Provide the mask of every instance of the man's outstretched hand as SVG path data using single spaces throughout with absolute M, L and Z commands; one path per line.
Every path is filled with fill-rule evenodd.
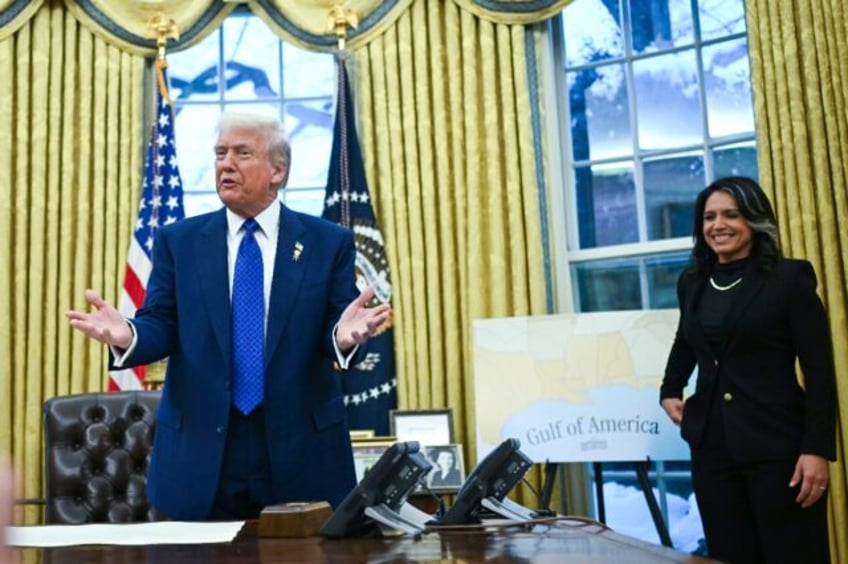
M 387 304 L 381 304 L 368 309 L 367 305 L 374 295 L 374 288 L 368 287 L 361 292 L 358 298 L 353 301 L 346 307 L 339 320 L 336 333 L 336 341 L 340 350 L 344 353 L 348 352 L 356 345 L 363 343 L 374 334 L 377 330 L 389 317 L 391 313 L 391 306 Z
M 90 337 L 102 343 L 122 349 L 128 348 L 132 341 L 132 332 L 125 318 L 109 304 L 102 299 L 96 291 L 89 289 L 85 291 L 85 299 L 95 310 L 88 313 L 84 312 L 70 311 L 66 313 L 72 327 L 84 333 Z

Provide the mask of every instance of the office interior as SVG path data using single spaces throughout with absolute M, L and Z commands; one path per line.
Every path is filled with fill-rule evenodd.
M 610 296 L 634 291 L 601 271 L 620 260 L 639 260 L 672 252 L 684 258 L 691 242 L 679 207 L 722 171 L 718 149 L 740 145 L 755 157 L 755 174 L 775 205 L 784 254 L 812 262 L 833 333 L 839 405 L 848 405 L 848 234 L 839 223 L 848 217 L 848 45 L 848 11 L 840 0 L 690 0 L 568 0 L 491 2 L 479 0 L 353 0 L 344 5 L 356 14 L 356 27 L 348 26 L 345 49 L 369 191 L 385 242 L 392 277 L 397 400 L 399 409 L 452 408 L 457 442 L 463 444 L 468 469 L 475 463 L 475 411 L 487 408 L 474 402 L 472 326 L 475 319 L 543 315 L 604 308 Z M 163 13 L 177 24 L 180 38 L 167 41 L 169 60 L 210 38 L 236 16 L 250 12 L 283 41 L 315 53 L 332 54 L 339 46 L 324 3 L 200 1 L 187 3 L 33 0 L 0 4 L 0 73 L 7 81 L 0 93 L 0 222 L 2 325 L 0 329 L 0 450 L 19 470 L 24 498 L 43 495 L 42 403 L 52 396 L 105 390 L 108 352 L 69 328 L 62 313 L 82 306 L 83 290 L 96 287 L 113 304 L 120 294 L 142 183 L 145 152 L 156 87 L 154 61 L 160 52 L 148 26 L 153 13 Z M 651 164 L 664 150 L 643 151 L 638 131 L 629 131 L 630 153 L 596 159 L 575 134 L 574 113 L 586 99 L 574 101 L 571 87 L 605 58 L 613 58 L 629 81 L 644 58 L 659 51 L 688 58 L 703 75 L 703 56 L 719 39 L 706 37 L 708 6 L 726 3 L 743 16 L 741 27 L 724 30 L 747 49 L 753 125 L 750 135 L 732 132 L 711 137 L 709 115 L 700 113 L 702 138 L 674 151 L 694 154 L 701 186 L 690 186 L 654 213 L 644 190 Z M 829 513 L 833 561 L 848 563 L 848 478 L 845 465 L 847 421 L 839 415 L 838 461 L 830 465 Z M 571 61 L 557 47 L 567 44 L 569 9 L 577 22 L 594 15 L 621 28 L 622 51 Z M 579 189 L 597 172 L 622 160 L 629 162 L 636 203 L 608 216 Z M 568 465 L 554 491 L 573 510 L 589 512 L 592 494 L 584 465 Z M 661 123 L 669 101 L 659 93 L 649 101 L 625 100 L 624 122 L 643 111 Z M 643 215 L 630 234 L 604 240 L 604 222 L 627 222 L 629 208 Z M 514 496 L 532 507 L 544 479 L 540 464 Z M 672 40 L 681 5 L 689 11 L 694 37 Z M 651 35 L 640 46 L 632 33 L 641 14 L 649 14 Z M 675 307 L 665 295 L 654 302 L 646 294 L 634 297 L 636 307 Z M 32 524 L 43 519 L 39 507 L 20 508 L 17 521 Z M 665 113 L 669 130 L 689 127 L 670 113 Z M 192 132 L 178 130 L 181 146 L 191 147 Z M 593 285 L 612 285 L 605 293 L 593 292 Z M 190 151 L 213 159 L 205 146 Z

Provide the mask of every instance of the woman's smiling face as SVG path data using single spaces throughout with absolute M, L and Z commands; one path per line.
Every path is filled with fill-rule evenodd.
M 737 202 L 732 195 L 722 190 L 717 190 L 707 198 L 703 216 L 703 235 L 707 245 L 717 254 L 719 263 L 724 263 L 748 257 L 751 251 L 753 240 L 753 231 L 748 222 L 739 210 Z

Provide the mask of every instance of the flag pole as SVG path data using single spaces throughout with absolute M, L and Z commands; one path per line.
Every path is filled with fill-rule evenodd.
M 328 31 L 334 32 L 338 41 L 336 113 L 333 132 L 333 141 L 322 218 L 347 228 L 352 232 L 356 249 L 355 272 L 357 283 L 372 287 L 376 293 L 370 305 L 380 303 L 391 303 L 392 291 L 390 271 L 382 233 L 377 222 L 368 186 L 362 154 L 357 135 L 353 101 L 346 68 L 346 48 L 349 28 L 355 29 L 357 25 L 356 15 L 337 2 L 328 15 Z M 350 429 L 365 430 L 383 437 L 390 434 L 389 413 L 397 407 L 397 385 L 393 333 L 394 318 L 390 317 L 369 340 L 369 348 L 364 358 L 345 373 L 336 376 L 340 379 Z
M 167 42 L 170 39 L 179 40 L 179 29 L 176 23 L 172 18 L 168 18 L 163 12 L 157 12 L 148 20 L 147 25 L 153 37 L 157 42 L 157 60 L 164 61 Z
M 157 44 L 157 56 L 155 62 L 159 97 L 160 96 L 165 99 L 168 104 L 171 108 L 173 119 L 173 104 L 170 98 L 169 92 L 164 72 L 167 68 L 166 51 L 167 41 L 171 39 L 179 41 L 179 29 L 175 21 L 161 12 L 158 12 L 148 20 L 147 24 L 152 36 L 155 36 Z
M 157 45 L 157 54 L 155 62 L 156 79 L 158 94 L 155 98 L 157 106 L 162 99 L 168 104 L 172 124 L 175 118 L 174 106 L 170 96 L 165 70 L 168 66 L 166 55 L 167 43 L 169 39 L 179 41 L 179 29 L 175 21 L 161 12 L 157 12 L 147 23 L 152 36 L 155 36 Z M 164 384 L 167 360 L 161 360 L 147 366 L 145 377 L 142 383 L 143 388 L 152 390 L 161 389 Z M 158 187 L 154 185 L 152 189 L 154 198 L 160 197 Z M 158 224 L 158 210 L 154 209 L 151 213 Z M 154 164 L 154 175 L 159 174 L 158 166 Z

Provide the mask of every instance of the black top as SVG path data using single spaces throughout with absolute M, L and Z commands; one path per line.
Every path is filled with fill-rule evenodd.
M 724 290 L 715 289 L 712 284 L 707 283 L 698 303 L 697 315 L 709 344 L 715 353 L 719 353 L 721 345 L 726 334 L 726 320 L 734 299 L 740 286 L 745 283 L 744 276 L 745 272 L 752 261 L 748 257 L 730 262 L 716 264 L 711 278 L 717 285 L 728 289 Z M 741 281 L 733 285 L 737 280 Z

